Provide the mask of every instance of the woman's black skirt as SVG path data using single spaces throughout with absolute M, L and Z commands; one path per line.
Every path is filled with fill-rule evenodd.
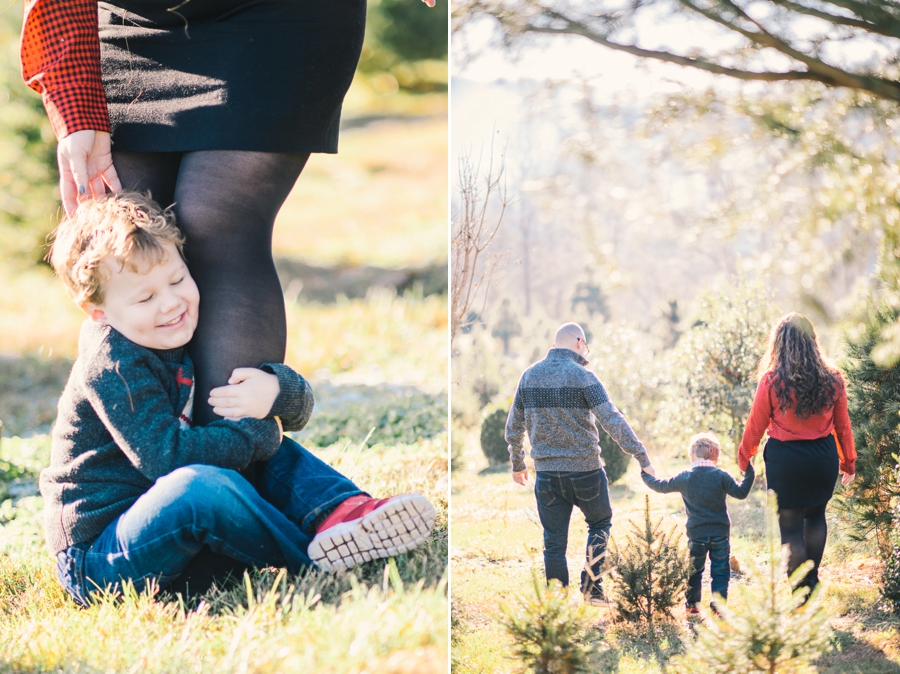
M 770 437 L 767 441 L 764 451 L 764 457 L 768 488 L 774 490 L 777 496 L 779 508 L 788 509 L 808 508 L 825 504 L 832 497 L 839 471 L 839 461 L 835 439 L 831 434 L 823 438 L 812 440 L 781 441 Z
M 218 149 L 275 152 L 336 152 L 342 102 L 354 74 L 364 38 L 366 0 L 116 0 L 99 4 L 102 76 L 112 125 L 115 151 L 182 151 Z

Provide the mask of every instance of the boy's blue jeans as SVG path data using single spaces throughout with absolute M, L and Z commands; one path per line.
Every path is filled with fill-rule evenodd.
M 286 436 L 276 454 L 268 461 L 253 464 L 243 473 L 207 465 L 188 465 L 161 478 L 92 542 L 78 544 L 57 554 L 58 575 L 65 589 L 80 603 L 87 606 L 90 594 L 98 589 L 117 588 L 120 581 L 132 581 L 139 592 L 152 580 L 162 589 L 176 580 L 205 545 L 214 552 L 249 566 L 281 566 L 293 573 L 312 563 L 306 553 L 317 517 L 352 495 L 363 493 L 348 479 Z
M 710 560 L 711 590 L 713 594 L 720 594 L 723 598 L 727 598 L 728 588 L 730 577 L 730 539 L 726 537 L 709 537 L 705 538 L 689 539 L 689 549 L 692 560 L 693 570 L 688 582 L 688 588 L 686 602 L 689 607 L 695 606 L 701 601 L 702 577 L 708 555 Z
M 612 512 L 609 497 L 608 480 L 604 470 L 600 469 L 587 472 L 565 472 L 543 471 L 536 473 L 535 490 L 539 517 L 543 527 L 545 572 L 547 580 L 557 579 L 566 587 L 570 581 L 566 559 L 567 542 L 570 519 L 573 507 L 577 506 L 584 514 L 588 529 L 585 566 L 581 574 L 581 590 L 586 593 L 601 594 L 601 575 L 611 524 Z

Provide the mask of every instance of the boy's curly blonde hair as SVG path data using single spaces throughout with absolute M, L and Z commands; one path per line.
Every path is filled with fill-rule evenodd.
M 56 273 L 63 281 L 76 304 L 81 306 L 88 302 L 103 304 L 103 259 L 111 257 L 123 266 L 136 270 L 138 261 L 155 265 L 164 261 L 166 252 L 163 246 L 166 242 L 174 244 L 183 258 L 184 236 L 175 224 L 175 217 L 171 207 L 163 209 L 147 195 L 133 191 L 124 191 L 82 202 L 72 216 L 64 219 L 53 232 L 51 248 L 47 258 Z
M 689 441 L 689 451 L 691 456 L 699 460 L 705 460 L 716 461 L 719 457 L 721 446 L 718 438 L 713 432 L 704 432 L 692 436 Z

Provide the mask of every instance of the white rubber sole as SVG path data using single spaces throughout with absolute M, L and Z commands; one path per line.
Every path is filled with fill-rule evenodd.
M 432 504 L 421 494 L 404 494 L 394 498 L 360 519 L 338 524 L 317 535 L 311 542 L 308 549 L 308 555 L 319 568 L 328 571 L 341 571 L 371 560 L 391 557 L 418 547 L 426 541 L 435 523 L 436 513 Z

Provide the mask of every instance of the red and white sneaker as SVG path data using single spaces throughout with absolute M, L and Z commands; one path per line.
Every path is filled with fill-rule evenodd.
M 374 559 L 391 557 L 418 547 L 426 541 L 435 523 L 436 512 L 432 504 L 421 494 L 403 494 L 383 499 L 376 499 L 362 495 L 353 496 L 343 502 L 322 522 L 308 548 L 308 555 L 319 568 L 328 571 L 340 571 Z

